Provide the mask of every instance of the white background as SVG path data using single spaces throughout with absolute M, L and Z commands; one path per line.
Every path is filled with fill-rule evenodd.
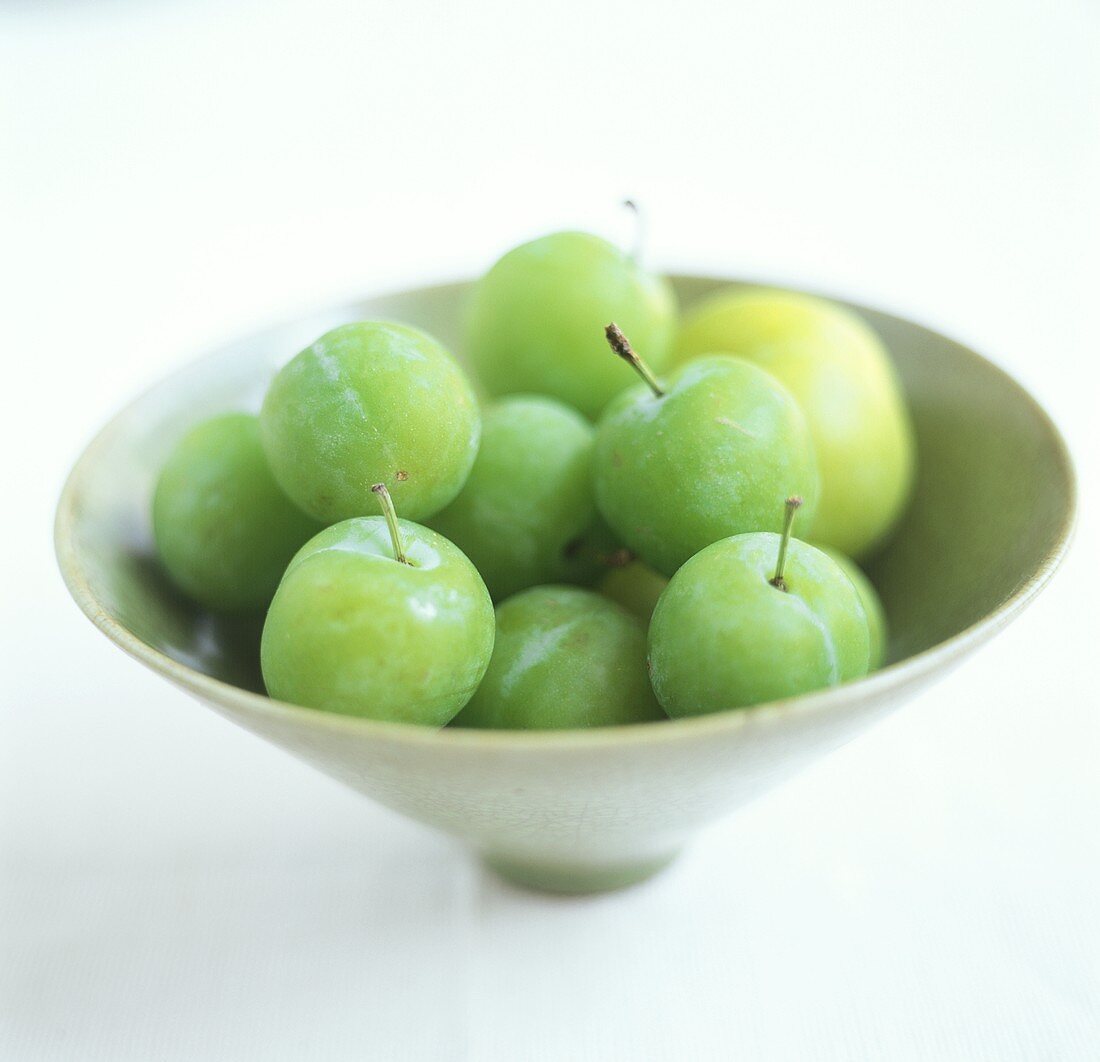
M 1092 0 L 891 3 L 585 2 L 342 3 L 337 0 L 3 0 L 0 4 L 0 546 L 0 726 L 0 1057 L 9 1061 L 467 1059 L 1094 1060 L 1100 1035 L 1100 887 L 1097 678 L 1098 296 L 1100 289 L 1100 10 Z M 627 235 L 616 201 L 628 193 L 648 205 L 650 260 L 818 286 L 921 319 L 987 351 L 1035 392 L 1065 429 L 1081 473 L 1081 520 L 1074 555 L 1038 604 L 975 659 L 872 733 L 710 832 L 664 877 L 618 896 L 554 900 L 513 890 L 483 873 L 456 844 L 377 808 L 204 710 L 109 646 L 67 600 L 50 553 L 51 512 L 67 466 L 111 410 L 207 343 L 330 299 L 475 272 L 519 238 L 565 224 Z

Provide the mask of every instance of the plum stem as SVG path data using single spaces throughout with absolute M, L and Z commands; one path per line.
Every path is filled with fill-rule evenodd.
M 644 212 L 636 200 L 627 197 L 622 205 L 634 215 L 634 239 L 632 248 L 629 255 L 634 265 L 639 265 L 646 241 L 646 221 Z
M 635 352 L 627 338 L 618 325 L 613 322 L 605 326 L 605 335 L 608 343 L 614 353 L 631 365 L 651 389 L 656 397 L 663 397 L 665 393 L 653 373 L 639 355 Z
M 788 587 L 784 577 L 784 571 L 795 515 L 798 509 L 802 504 L 802 498 L 798 496 L 790 496 L 785 503 L 785 515 L 783 529 L 781 535 L 774 577 L 770 581 L 771 585 L 783 591 L 787 591 Z
M 372 492 L 378 495 L 383 514 L 385 518 L 390 535 L 396 561 L 403 564 L 409 564 L 402 542 L 398 520 L 392 499 L 384 483 L 376 483 L 371 488 Z

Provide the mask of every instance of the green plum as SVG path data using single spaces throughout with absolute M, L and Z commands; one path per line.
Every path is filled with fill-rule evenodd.
M 908 412 L 889 354 L 876 333 L 857 314 L 823 299 L 791 292 L 762 289 L 732 290 L 717 293 L 690 312 L 676 340 L 676 358 L 681 361 L 703 353 L 728 352 L 751 361 L 781 380 L 801 405 L 813 437 L 821 472 L 821 498 L 813 528 L 814 539 L 858 558 L 872 552 L 890 532 L 910 497 L 914 476 L 916 446 Z
M 642 270 L 632 256 L 597 236 L 581 232 L 559 232 L 520 245 L 503 256 L 478 283 L 473 296 L 467 338 L 469 356 L 479 381 L 492 396 L 528 391 L 552 395 L 594 420 L 606 403 L 628 384 L 602 351 L 599 329 L 612 317 L 620 321 L 659 369 L 666 362 L 676 322 L 676 302 L 670 285 L 664 279 Z
M 868 672 L 870 637 L 865 609 L 851 580 L 831 558 L 811 545 L 790 538 L 790 525 L 797 499 L 791 501 L 783 534 L 764 532 L 738 535 L 715 542 L 691 558 L 672 578 L 656 607 L 649 630 L 648 658 L 651 681 L 661 706 L 674 718 L 716 712 L 791 697 L 858 678 Z
M 640 561 L 632 559 L 627 563 L 609 568 L 598 584 L 598 589 L 603 595 L 616 602 L 638 617 L 647 627 L 660 596 L 669 583 L 667 578 Z
M 497 639 L 488 671 L 474 696 L 454 721 L 456 726 L 507 729 L 561 729 L 599 727 L 664 719 L 645 672 L 645 631 L 637 618 L 593 591 L 568 586 L 543 586 L 525 590 L 497 606 Z
M 262 450 L 256 416 L 244 413 L 230 413 L 209 419 L 190 430 L 175 447 L 158 477 L 152 505 L 153 534 L 157 552 L 172 581 L 189 596 L 209 608 L 220 611 L 260 610 L 267 606 L 292 555 L 321 527 L 291 502 L 276 483 Z
M 474 461 L 480 436 L 480 413 L 470 382 L 451 355 L 432 337 L 404 325 L 382 322 L 359 322 L 335 328 L 293 358 L 274 378 L 264 401 L 260 419 L 262 441 L 276 479 L 291 498 L 312 516 L 329 523 L 375 511 L 370 488 L 377 482 L 385 483 L 403 514 L 410 520 L 423 520 L 435 514 L 459 493 Z
M 540 396 L 512 396 L 489 405 L 483 414 L 481 446 L 469 477 L 456 499 L 427 523 L 457 545 L 477 567 L 495 601 L 539 583 L 570 581 L 578 566 L 580 541 L 597 519 L 591 471 L 593 427 L 575 411 L 553 399 Z
M 261 667 L 269 694 L 274 698 L 315 709 L 372 719 L 437 726 L 446 725 L 470 698 L 488 667 L 494 643 L 494 616 L 490 596 L 477 571 L 461 551 L 441 535 L 415 523 L 397 519 L 385 487 L 379 486 L 384 516 L 356 517 L 327 528 L 303 546 L 289 565 L 272 602 L 261 638 Z
M 888 645 L 888 625 L 884 606 L 878 592 L 864 571 L 847 556 L 832 548 L 818 545 L 823 552 L 827 553 L 848 576 L 856 588 L 867 615 L 870 637 L 869 670 L 873 671 L 882 667 L 886 661 Z
M 792 493 L 803 496 L 811 519 L 818 492 L 818 473 L 812 440 L 804 417 L 793 397 L 768 373 L 744 360 L 722 354 L 693 360 L 658 382 L 615 325 L 607 327 L 612 348 L 640 372 L 646 382 L 625 392 L 611 403 L 597 425 L 594 467 L 597 502 L 605 518 L 634 554 L 664 575 L 671 576 L 689 557 L 716 540 L 740 533 L 780 528 L 783 500 Z

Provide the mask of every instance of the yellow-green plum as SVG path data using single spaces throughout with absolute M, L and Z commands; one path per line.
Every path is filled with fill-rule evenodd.
M 476 693 L 454 722 L 456 726 L 504 729 L 561 729 L 600 727 L 664 719 L 645 672 L 645 632 L 639 619 L 597 593 L 576 587 L 544 586 L 525 590 L 497 606 L 497 638 L 490 665 Z
M 634 614 L 647 626 L 660 596 L 668 584 L 668 579 L 640 561 L 632 560 L 627 563 L 610 567 L 597 585 L 598 589 L 602 594 Z
M 291 561 L 269 609 L 261 639 L 261 664 L 265 684 L 271 697 L 306 707 L 372 719 L 437 726 L 446 725 L 469 700 L 489 665 L 494 639 L 494 616 L 490 596 L 475 568 L 458 548 L 433 530 L 395 517 L 388 495 L 379 490 L 385 515 L 355 518 L 330 526 L 307 543 Z
M 869 668 L 870 637 L 865 609 L 850 578 L 827 554 L 803 542 L 789 538 L 790 516 L 782 536 L 768 532 L 739 535 L 715 542 L 690 559 L 671 579 L 654 612 L 648 635 L 650 675 L 658 700 L 672 718 L 699 715 L 786 698 L 846 682 L 865 675 Z
M 582 232 L 557 232 L 523 244 L 506 253 L 477 284 L 472 300 L 466 346 L 479 381 L 491 396 L 530 391 L 551 395 L 594 419 L 608 402 L 629 382 L 609 364 L 601 344 L 601 328 L 609 319 L 617 319 L 659 370 L 666 362 L 676 322 L 676 303 L 670 284 L 642 269 L 630 255 L 600 237 Z
M 483 413 L 481 446 L 466 484 L 454 501 L 427 523 L 457 545 L 477 567 L 495 601 L 528 587 L 547 582 L 571 581 L 582 565 L 582 539 L 597 519 L 591 469 L 593 426 L 572 409 L 549 397 L 527 395 L 507 397 L 489 405 Z
M 326 523 L 376 512 L 370 489 L 375 482 L 385 483 L 404 517 L 419 521 L 434 515 L 458 494 L 473 464 L 480 436 L 480 413 L 470 381 L 448 351 L 427 334 L 400 324 L 374 321 L 346 324 L 330 331 L 291 360 L 274 378 L 265 398 L 260 417 L 262 443 L 278 483 L 301 508 Z
M 607 328 L 612 348 L 639 371 L 647 381 L 624 392 L 610 404 L 597 425 L 594 464 L 597 503 L 611 527 L 635 555 L 662 574 L 670 577 L 689 557 L 718 539 L 745 532 L 780 529 L 784 499 L 796 493 L 805 499 L 806 524 L 811 527 L 818 491 L 818 470 L 812 441 L 804 416 L 791 394 L 771 375 L 745 360 L 723 354 L 695 359 L 657 380 L 641 361 L 621 331 L 613 325 Z
M 882 667 L 886 661 L 888 645 L 888 627 L 885 609 L 880 596 L 866 573 L 850 558 L 836 550 L 825 546 L 818 546 L 828 554 L 847 575 L 854 585 L 867 615 L 870 637 L 869 670 L 873 671 Z
M 915 447 L 909 414 L 887 350 L 875 332 L 855 313 L 819 297 L 768 289 L 730 289 L 711 296 L 687 314 L 674 346 L 677 363 L 704 353 L 728 352 L 751 361 L 779 379 L 799 401 L 812 433 L 821 473 L 821 498 L 813 528 L 813 538 L 858 559 L 873 551 L 888 535 L 909 499 L 914 475 Z
M 212 418 L 191 429 L 177 444 L 162 469 L 155 488 L 152 509 L 153 534 L 157 552 L 170 578 L 184 593 L 209 608 L 220 611 L 246 611 L 266 608 L 291 557 L 303 543 L 319 530 L 321 526 L 296 507 L 276 484 L 262 450 L 256 417 L 246 413 L 229 413 Z

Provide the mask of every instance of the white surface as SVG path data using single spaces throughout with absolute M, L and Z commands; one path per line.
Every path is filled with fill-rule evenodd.
M 0 264 L 3 523 L 0 778 L 0 1056 L 5 1062 L 359 1059 L 1093 1060 L 1100 1035 L 1097 640 L 1097 346 L 1100 16 L 1093 2 L 737 4 L 231 2 L 194 0 L 10 1 L 0 9 Z M 918 317 L 984 349 L 1034 389 L 1066 431 L 1082 474 L 1082 521 L 1071 561 L 1035 606 L 979 656 L 879 729 L 713 831 L 660 880 L 618 896 L 560 901 L 517 892 L 484 875 L 456 845 L 371 805 L 202 709 L 115 651 L 68 602 L 50 555 L 51 512 L 68 462 L 112 409 L 205 343 L 335 296 L 473 272 L 520 236 L 568 223 L 625 233 L 615 201 L 637 195 L 650 209 L 650 257 L 662 266 L 711 267 L 824 287 Z

